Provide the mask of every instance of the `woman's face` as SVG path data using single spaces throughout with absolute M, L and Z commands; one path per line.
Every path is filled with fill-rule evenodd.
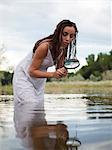
M 71 41 L 75 38 L 76 32 L 73 26 L 69 27 L 71 26 L 67 26 L 63 29 L 61 37 L 62 40 L 61 41 L 61 46 L 63 47 L 67 47 L 68 45 L 68 43 L 69 45 Z

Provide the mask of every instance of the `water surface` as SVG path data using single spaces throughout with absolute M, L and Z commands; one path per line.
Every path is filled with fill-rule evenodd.
M 58 150 L 68 150 L 67 143 L 69 140 L 73 145 L 73 139 L 80 140 L 81 144 L 78 148 L 78 150 L 112 150 L 112 95 L 100 95 L 66 94 L 45 94 L 45 109 L 43 110 L 38 109 L 37 105 L 33 103 L 29 103 L 17 106 L 14 112 L 13 102 L 12 100 L 8 100 L 4 98 L 0 99 L 0 150 Z

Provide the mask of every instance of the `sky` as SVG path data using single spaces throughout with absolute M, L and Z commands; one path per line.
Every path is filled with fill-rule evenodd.
M 1 69 L 3 70 L 9 66 L 14 66 L 14 69 L 20 61 L 31 51 L 36 41 L 40 39 L 53 33 L 57 25 L 60 21 L 64 19 L 68 19 L 76 23 L 79 32 L 77 40 L 77 56 L 80 61 L 81 66 L 86 65 L 86 57 L 91 54 L 95 54 L 96 55 L 101 52 L 106 53 L 110 51 L 112 47 L 111 40 L 112 31 L 111 27 L 112 15 L 112 4 L 111 0 L 0 0 L 0 49 L 4 45 L 6 49 L 4 55 L 7 61 L 2 64 Z

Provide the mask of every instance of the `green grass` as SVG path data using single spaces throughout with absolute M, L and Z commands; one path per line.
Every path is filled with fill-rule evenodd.
M 13 93 L 12 85 L 7 85 L 3 86 L 0 86 L 0 95 L 12 95 Z
M 97 82 L 87 81 L 76 81 L 74 82 L 47 82 L 45 88 L 45 92 L 48 93 L 61 93 L 74 94 L 72 93 L 76 94 L 74 93 L 79 94 L 87 94 L 85 93 L 91 94 L 95 94 L 93 93 L 97 94 L 101 93 L 101 94 L 105 93 L 103 94 L 111 94 L 112 92 L 112 81 L 101 81 Z
M 95 82 L 91 81 L 81 81 L 65 82 L 60 81 L 56 82 L 58 81 L 52 82 L 47 82 L 45 88 L 45 93 L 52 94 L 64 94 L 62 93 L 69 94 L 111 94 L 112 96 L 112 80 L 108 80 L 110 81 L 99 81 Z M 9 86 L 0 86 L 0 95 L 3 94 L 7 95 L 11 95 L 13 94 L 12 85 L 7 85 Z

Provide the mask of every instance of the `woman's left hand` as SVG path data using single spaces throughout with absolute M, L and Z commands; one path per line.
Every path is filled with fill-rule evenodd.
M 59 77 L 63 77 L 67 76 L 68 72 L 66 68 L 65 70 L 65 67 L 63 67 L 58 69 L 57 68 L 57 73 L 61 76 Z

